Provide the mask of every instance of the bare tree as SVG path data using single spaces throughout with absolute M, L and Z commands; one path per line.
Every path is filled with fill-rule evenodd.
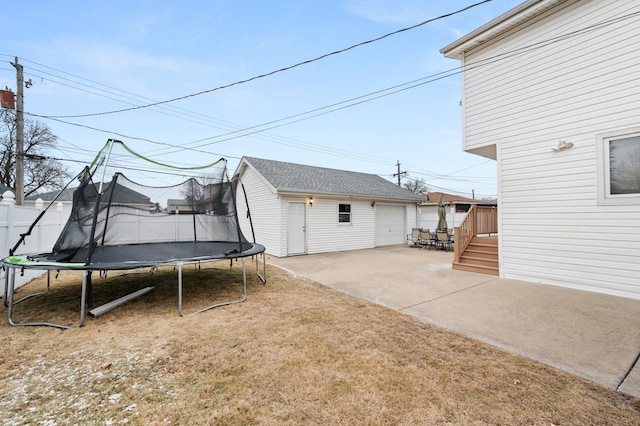
M 53 190 L 62 188 L 71 177 L 67 170 L 59 161 L 49 158 L 47 155 L 50 150 L 56 147 L 57 138 L 46 125 L 37 121 L 25 120 L 24 127 L 24 195 L 26 197 L 41 190 Z M 16 146 L 16 132 L 15 111 L 3 109 L 0 112 L 0 183 L 11 188 L 15 188 Z
M 428 192 L 428 187 L 424 179 L 420 178 L 416 179 L 408 179 L 404 184 L 404 188 L 407 189 L 417 195 L 421 195 Z

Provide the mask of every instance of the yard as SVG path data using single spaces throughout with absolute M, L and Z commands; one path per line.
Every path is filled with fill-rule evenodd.
M 247 302 L 180 318 L 177 313 L 176 274 L 172 269 L 95 280 L 94 298 L 96 305 L 153 282 L 155 291 L 94 319 L 88 319 L 85 326 L 62 331 L 47 327 L 0 327 L 2 350 L 0 357 L 0 424 L 139 424 L 149 425 L 180 424 L 509 424 L 580 425 L 587 424 L 640 425 L 640 401 L 528 359 L 520 357 L 372 303 L 367 302 L 268 266 L 267 286 L 251 275 Z M 61 273 L 47 296 L 30 299 L 16 306 L 16 321 L 35 319 L 77 324 L 81 275 L 74 273 Z M 191 312 L 214 301 L 237 297 L 241 291 L 241 269 L 218 263 L 218 270 L 185 269 L 185 312 Z M 18 296 L 43 288 L 43 278 L 20 289 Z

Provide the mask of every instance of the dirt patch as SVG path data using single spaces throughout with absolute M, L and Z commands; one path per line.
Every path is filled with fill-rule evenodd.
M 251 275 L 247 302 L 180 318 L 177 313 L 176 271 L 167 270 L 95 280 L 94 299 L 96 306 L 135 289 L 154 284 L 156 290 L 99 317 L 87 320 L 85 327 L 62 331 L 48 327 L 0 328 L 2 351 L 0 355 L 0 416 L 3 425 L 34 424 L 52 425 L 75 424 L 516 424 L 587 424 L 640 425 L 640 401 L 555 369 L 420 321 L 268 266 L 267 286 Z M 16 321 L 35 319 L 74 324 L 78 322 L 81 275 L 66 273 L 59 276 L 48 295 L 27 300 L 16 307 Z M 242 270 L 217 263 L 217 270 L 184 270 L 184 310 L 188 313 L 209 304 L 241 296 Z M 20 289 L 20 296 L 43 288 L 43 277 Z

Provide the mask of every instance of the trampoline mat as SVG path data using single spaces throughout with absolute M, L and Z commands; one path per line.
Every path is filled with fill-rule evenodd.
M 29 255 L 13 256 L 3 259 L 2 263 L 9 266 L 37 269 L 75 269 L 98 270 L 118 270 L 177 263 L 224 259 L 230 259 L 250 256 L 264 252 L 265 247 L 259 244 L 244 242 L 218 242 L 214 241 L 192 242 L 172 242 L 133 244 L 95 247 L 90 263 L 86 265 L 87 253 L 86 248 L 69 253 L 45 253 Z

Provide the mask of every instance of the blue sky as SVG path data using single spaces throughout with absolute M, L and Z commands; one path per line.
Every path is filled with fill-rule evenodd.
M 299 67 L 219 90 L 212 89 L 294 65 L 463 8 L 481 0 L 304 0 L 122 1 L 99 2 L 63 1 L 9 2 L 3 8 L 3 36 L 0 46 L 0 86 L 15 89 L 15 71 L 9 63 L 17 56 L 33 86 L 25 90 L 25 112 L 48 117 L 73 116 L 108 112 L 199 93 L 206 93 L 154 107 L 87 117 L 50 118 L 26 117 L 46 123 L 58 137 L 59 150 L 51 152 L 75 172 L 93 158 L 109 137 L 122 140 L 130 147 L 157 160 L 180 165 L 204 164 L 221 157 L 227 158 L 232 172 L 242 155 L 377 174 L 394 181 L 397 160 L 409 179 L 424 179 L 432 192 L 441 190 L 479 197 L 493 197 L 496 193 L 496 162 L 461 152 L 460 75 L 456 75 L 373 100 L 367 95 L 455 68 L 459 61 L 443 58 L 439 49 L 522 2 L 518 0 L 495 0 L 472 9 Z M 334 111 L 330 108 L 307 113 L 356 98 L 368 101 Z M 278 126 L 266 131 L 242 136 L 243 129 L 265 124 L 248 132 Z

